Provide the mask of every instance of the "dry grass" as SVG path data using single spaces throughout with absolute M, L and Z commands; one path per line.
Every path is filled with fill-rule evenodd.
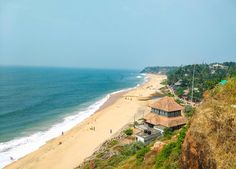
M 232 168 L 236 169 L 236 109 L 231 106 L 232 104 L 236 104 L 236 79 L 232 79 L 224 86 L 218 86 L 213 90 L 205 94 L 204 103 L 197 109 L 197 113 L 194 116 L 191 122 L 191 126 L 188 132 L 194 133 L 198 133 L 203 136 L 198 142 L 206 142 L 209 146 L 211 153 L 207 155 L 212 157 L 216 162 L 218 168 L 225 168 L 229 169 Z

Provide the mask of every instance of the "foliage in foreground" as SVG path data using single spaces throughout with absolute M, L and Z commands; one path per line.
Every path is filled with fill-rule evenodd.
M 155 168 L 158 169 L 167 169 L 172 168 L 170 169 L 175 169 L 179 168 L 179 159 L 181 152 L 181 147 L 185 137 L 187 130 L 187 126 L 183 127 L 178 136 L 177 141 L 166 144 L 157 156 L 156 159 L 156 163 Z
M 130 127 L 128 130 L 127 128 L 124 132 L 127 136 L 131 136 L 133 133 L 133 131 Z
M 150 151 L 150 147 L 143 147 L 143 148 L 139 150 L 136 154 L 136 161 L 137 165 L 141 164 L 143 162 L 145 154 Z
M 164 128 L 163 136 L 162 140 L 167 140 L 171 138 L 173 136 L 174 132 L 169 128 Z
M 81 168 L 85 169 L 89 169 L 91 165 L 97 169 L 111 168 L 115 168 L 119 166 L 121 162 L 125 161 L 126 160 L 130 157 L 137 154 L 137 159 L 140 161 L 142 161 L 146 151 L 148 150 L 146 148 L 142 143 L 138 142 L 134 142 L 130 144 L 120 145 L 118 142 L 110 141 L 106 148 L 100 151 L 96 154 L 95 158 L 92 159 L 92 165 L 91 162 L 87 161 Z

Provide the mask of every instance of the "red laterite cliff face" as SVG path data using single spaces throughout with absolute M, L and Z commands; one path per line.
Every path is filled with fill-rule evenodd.
M 198 169 L 202 168 L 213 169 L 217 168 L 215 159 L 210 156 L 212 156 L 211 153 L 210 148 L 207 142 L 203 136 L 199 135 L 199 133 L 189 133 L 191 132 L 187 133 L 186 138 L 183 144 L 182 153 L 181 163 L 182 165 L 181 167 L 184 169 Z
M 203 104 L 198 107 L 197 110 L 190 123 L 190 127 L 186 135 L 184 142 L 182 146 L 181 165 L 181 169 L 214 169 L 218 168 L 227 169 L 236 169 L 236 109 L 234 105 L 236 104 L 236 79 L 232 79 L 224 86 L 218 86 L 213 90 L 205 94 L 205 98 Z

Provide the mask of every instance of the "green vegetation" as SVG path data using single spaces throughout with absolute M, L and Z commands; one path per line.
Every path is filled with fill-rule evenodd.
M 160 90 L 162 94 L 162 96 L 165 96 L 174 97 L 174 95 L 170 93 L 170 92 L 167 86 L 163 86 L 165 87 L 160 88 Z
M 203 93 L 207 90 L 214 88 L 215 86 L 221 82 L 221 80 L 226 79 L 232 77 L 236 75 L 236 63 L 232 62 L 227 62 L 220 64 L 216 63 L 212 64 L 203 64 L 189 65 L 177 68 L 177 69 L 172 70 L 167 73 L 168 78 L 167 81 L 168 85 L 172 86 L 175 91 L 176 95 L 180 97 L 184 97 L 190 100 L 191 98 L 191 91 L 194 66 L 195 68 L 195 72 L 193 96 L 193 101 L 197 102 L 201 101 L 203 97 Z
M 171 93 L 169 91 L 166 95 L 166 96 L 173 97 L 175 96 Z
M 149 169 L 153 168 L 162 169 L 178 169 L 180 165 L 180 161 L 181 147 L 185 137 L 185 135 L 187 131 L 187 127 L 184 127 L 179 131 L 172 132 L 171 130 L 167 129 L 166 129 L 164 135 L 165 133 L 166 138 L 164 142 L 168 143 L 160 150 L 154 149 L 150 150 L 150 148 L 154 144 L 150 144 L 146 146 L 145 146 L 139 150 L 134 155 L 130 157 L 126 160 L 120 163 L 120 165 L 117 169 Z
M 174 151 L 175 147 L 176 147 L 176 143 L 175 142 L 171 142 L 173 143 L 170 143 L 164 146 L 164 147 L 161 152 L 157 155 L 156 162 L 156 167 L 157 169 L 162 168 L 167 168 L 167 167 L 164 166 L 167 166 L 167 164 L 165 164 L 165 160 L 166 162 L 167 160 Z M 168 165 L 168 167 L 171 167 L 169 165 L 169 164 Z M 176 166 L 173 168 L 177 168 Z
M 123 156 L 127 157 L 135 154 L 136 152 L 144 147 L 145 147 L 145 145 L 139 142 L 133 142 L 133 143 L 125 145 L 123 147 L 120 152 L 122 156 Z
M 128 130 L 127 128 L 124 132 L 127 136 L 131 136 L 133 133 L 133 131 L 130 127 Z
M 167 80 L 163 80 L 160 84 L 165 85 L 167 85 Z
M 76 167 L 78 168 L 89 169 L 92 163 L 93 166 L 97 169 L 111 168 L 115 168 L 119 166 L 121 162 L 125 161 L 126 160 L 132 156 L 136 155 L 137 159 L 139 162 L 138 164 L 142 163 L 144 155 L 149 151 L 149 148 L 145 147 L 146 146 L 139 142 L 133 142 L 129 144 L 120 144 L 120 142 L 118 140 L 114 139 L 109 141 L 103 146 L 104 147 L 95 154 L 90 160 L 84 163 L 81 167 Z
M 169 139 L 173 136 L 174 132 L 169 128 L 164 128 L 163 137 L 162 139 L 164 140 L 168 140 Z
M 178 87 L 175 92 L 175 94 L 179 97 L 181 97 L 184 93 L 184 88 L 182 87 Z
M 168 143 L 162 149 L 157 155 L 157 150 L 150 150 L 154 142 L 147 145 L 142 144 L 141 142 L 137 142 L 128 137 L 124 133 L 121 138 L 120 136 L 107 142 L 87 161 L 81 166 L 76 168 L 89 169 L 92 165 L 92 168 L 101 169 L 111 169 L 115 168 L 122 169 L 136 169 L 163 168 L 178 168 L 179 164 L 179 159 L 181 151 L 181 146 L 183 142 L 187 128 L 185 127 L 179 131 L 174 132 L 169 129 L 165 129 L 164 136 L 165 140 L 163 141 Z M 172 136 L 177 135 L 177 138 Z M 130 131 L 128 128 L 126 131 Z
M 155 167 L 157 169 L 175 169 L 179 168 L 179 164 L 181 151 L 181 147 L 185 137 L 187 131 L 187 127 L 186 126 L 182 128 L 178 136 L 177 141 L 166 144 L 163 148 L 158 154 L 156 158 L 156 162 Z
M 181 100 L 177 98 L 177 99 L 174 100 L 179 104 L 183 104 L 185 103 Z
M 155 67 L 147 67 L 142 70 L 141 73 L 163 73 L 164 74 L 168 72 L 169 71 L 174 70 L 178 67 L 172 66 L 157 66 Z
M 119 143 L 118 140 L 114 139 L 113 139 L 109 142 L 108 143 L 108 147 L 110 148 L 118 144 Z
M 143 148 L 139 150 L 136 154 L 136 163 L 139 165 L 143 162 L 145 154 L 150 151 L 150 147 L 143 147 Z
M 193 113 L 194 115 L 195 109 L 195 108 L 190 105 L 186 105 L 184 108 L 184 113 L 186 117 L 192 117 Z

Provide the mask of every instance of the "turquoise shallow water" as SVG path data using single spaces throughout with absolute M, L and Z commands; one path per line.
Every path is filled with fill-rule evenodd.
M 139 74 L 138 71 L 122 70 L 81 69 L 57 68 L 44 68 L 22 67 L 0 67 L 0 168 L 12 162 L 11 157 L 15 160 L 35 150 L 52 138 L 60 135 L 62 131 L 66 131 L 94 113 L 109 97 L 112 92 L 115 92 L 133 87 L 143 82 L 144 76 Z

